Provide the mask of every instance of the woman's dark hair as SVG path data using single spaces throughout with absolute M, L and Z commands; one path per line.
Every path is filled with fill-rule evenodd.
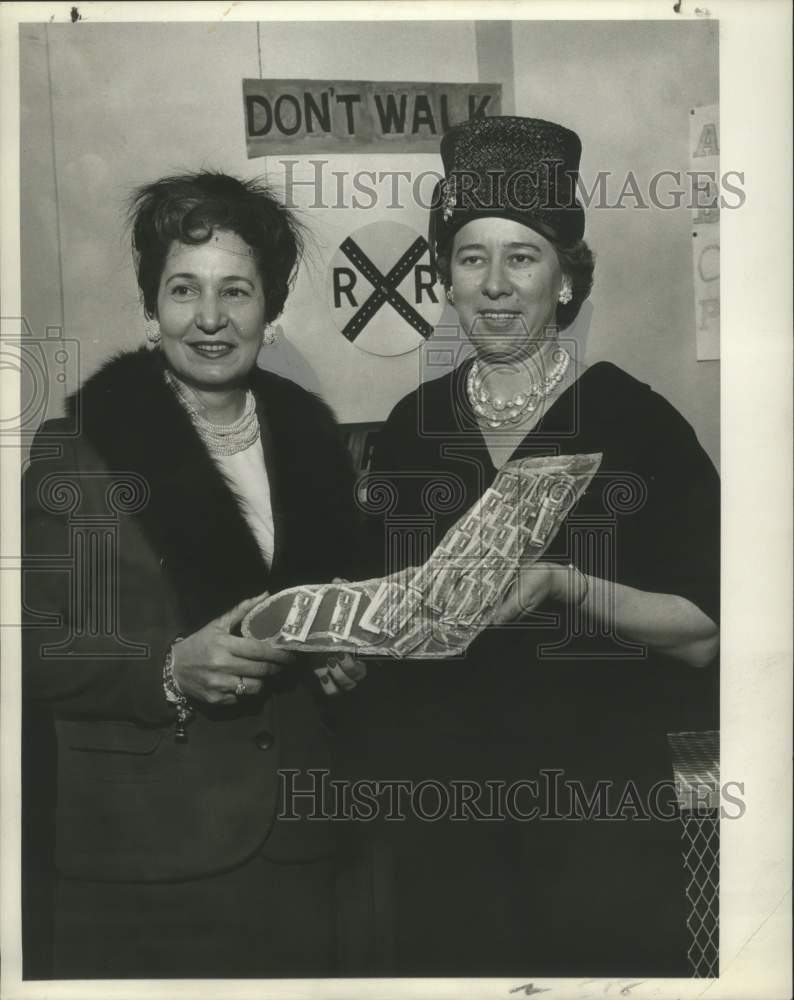
M 572 299 L 568 304 L 557 303 L 556 316 L 558 329 L 562 330 L 572 325 L 576 318 L 584 301 L 588 298 L 592 288 L 596 256 L 584 240 L 579 240 L 570 247 L 562 249 L 553 242 L 563 274 L 570 278 L 572 291 Z
M 554 247 L 563 274 L 570 278 L 573 296 L 568 304 L 557 303 L 556 321 L 559 331 L 568 328 L 575 320 L 583 303 L 591 293 L 595 264 L 595 255 L 584 240 L 580 240 L 567 248 L 560 247 L 553 238 L 547 237 Z M 439 249 L 436 264 L 437 275 L 446 288 L 450 288 L 451 278 L 449 265 L 451 241 Z
M 254 252 L 265 295 L 266 318 L 270 323 L 280 315 L 293 282 L 304 244 L 302 227 L 292 214 L 280 204 L 265 185 L 257 180 L 242 180 L 219 172 L 203 171 L 166 177 L 141 187 L 134 192 L 130 200 L 129 219 L 138 282 L 142 295 L 145 314 L 149 318 L 156 316 L 158 290 L 167 254 L 173 241 L 198 245 L 207 242 L 216 230 L 232 231 L 246 242 Z

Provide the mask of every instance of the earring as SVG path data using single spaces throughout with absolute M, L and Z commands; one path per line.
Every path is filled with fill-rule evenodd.
M 452 305 L 454 302 L 454 293 L 452 287 L 447 287 L 445 292 L 447 301 Z
M 159 323 L 156 319 L 147 319 L 145 323 L 145 330 L 147 341 L 153 346 L 159 343 L 161 339 L 161 333 Z
M 558 297 L 559 303 L 564 305 L 569 303 L 572 299 L 572 289 L 570 280 L 566 277 L 563 281 Z
M 274 344 L 277 339 L 277 334 L 276 329 L 268 324 L 264 329 L 262 339 L 263 346 L 269 346 Z

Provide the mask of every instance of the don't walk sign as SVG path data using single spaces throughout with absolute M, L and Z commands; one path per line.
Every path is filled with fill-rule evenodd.
M 328 280 L 329 307 L 337 329 L 352 344 L 365 352 L 381 356 L 397 356 L 417 349 L 432 333 L 441 316 L 443 305 L 439 286 L 434 283 L 426 238 L 405 224 L 387 221 L 377 221 L 357 229 L 343 240 L 330 262 Z

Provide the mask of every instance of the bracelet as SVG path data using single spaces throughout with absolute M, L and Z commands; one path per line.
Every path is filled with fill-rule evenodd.
M 166 655 L 163 670 L 163 686 L 166 699 L 176 707 L 177 721 L 175 735 L 175 742 L 186 743 L 188 739 L 185 726 L 195 713 L 186 696 L 179 687 L 173 672 L 174 660 L 174 648 L 177 643 L 182 641 L 184 637 L 178 636 L 173 641 Z
M 589 592 L 589 581 L 587 576 L 577 567 L 573 563 L 569 563 L 568 568 L 571 573 L 577 573 L 581 578 L 584 584 L 581 596 L 574 607 L 581 608 L 587 599 Z

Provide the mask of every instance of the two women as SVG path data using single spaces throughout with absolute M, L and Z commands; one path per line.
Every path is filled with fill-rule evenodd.
M 601 469 L 540 564 L 521 570 L 515 589 L 464 659 L 444 664 L 384 664 L 371 674 L 371 752 L 387 775 L 467 786 L 469 806 L 439 821 L 386 825 L 393 867 L 396 954 L 392 971 L 401 975 L 687 975 L 683 870 L 666 738 L 668 730 L 712 727 L 718 613 L 719 489 L 716 473 L 685 420 L 659 394 L 606 361 L 586 367 L 566 332 L 591 288 L 595 260 L 584 239 L 584 214 L 574 195 L 581 149 L 577 135 L 551 122 L 513 117 L 474 120 L 449 130 L 440 146 L 446 175 L 430 220 L 430 242 L 438 273 L 475 353 L 452 373 L 419 386 L 395 407 L 378 441 L 370 484 L 389 482 L 393 505 L 374 521 L 375 555 L 393 573 L 400 553 L 415 553 L 421 563 L 429 529 L 436 541 L 481 496 L 510 457 L 602 453 Z
M 161 180 L 138 191 L 132 210 L 132 240 L 151 345 L 109 360 L 69 401 L 71 420 L 49 422 L 40 429 L 25 482 L 26 634 L 23 687 L 28 707 L 23 775 L 27 813 L 46 829 L 47 718 L 52 718 L 57 741 L 54 978 L 331 976 L 340 972 L 334 829 L 323 823 L 279 820 L 280 769 L 327 768 L 332 748 L 324 694 L 351 688 L 363 675 L 363 666 L 349 658 L 324 664 L 240 635 L 239 624 L 257 596 L 296 584 L 353 575 L 356 548 L 351 466 L 331 413 L 319 399 L 255 364 L 270 327 L 283 308 L 300 254 L 301 236 L 294 219 L 263 187 L 219 174 L 205 172 Z
M 601 452 L 601 471 L 540 564 L 524 571 L 493 626 L 456 662 L 378 664 L 362 715 L 371 743 L 366 775 L 465 784 L 469 806 L 453 821 L 392 823 L 387 834 L 393 891 L 388 901 L 396 954 L 374 971 L 402 975 L 685 975 L 683 876 L 665 738 L 669 729 L 699 728 L 713 703 L 713 660 L 717 647 L 719 510 L 717 477 L 686 421 L 653 390 L 606 362 L 585 367 L 565 334 L 590 290 L 594 265 L 573 187 L 581 153 L 578 138 L 558 125 L 530 119 L 496 117 L 454 127 L 441 144 L 446 178 L 429 234 L 438 272 L 476 354 L 450 375 L 422 385 L 391 413 L 374 457 L 374 474 L 391 482 L 396 505 L 374 524 L 374 555 L 384 573 L 400 569 L 386 553 L 429 554 L 403 535 L 437 538 L 479 498 L 510 457 Z M 354 573 L 352 478 L 329 413 L 313 396 L 254 367 L 266 326 L 282 309 L 298 250 L 290 217 L 257 187 L 210 175 L 165 180 L 140 192 L 133 229 L 144 308 L 158 323 L 158 347 L 111 361 L 72 401 L 81 434 L 68 439 L 57 423 L 44 428 L 26 484 L 28 559 L 71 558 L 71 574 L 28 573 L 25 684 L 29 703 L 53 711 L 58 744 L 56 977 L 329 975 L 337 971 L 332 832 L 325 823 L 279 821 L 277 769 L 324 768 L 328 738 L 317 704 L 321 686 L 350 687 L 363 673 L 354 661 L 319 669 L 235 633 L 251 599 L 265 591 Z M 79 584 L 91 561 L 110 581 L 84 594 Z M 40 747 L 29 738 L 25 783 L 30 797 Z

